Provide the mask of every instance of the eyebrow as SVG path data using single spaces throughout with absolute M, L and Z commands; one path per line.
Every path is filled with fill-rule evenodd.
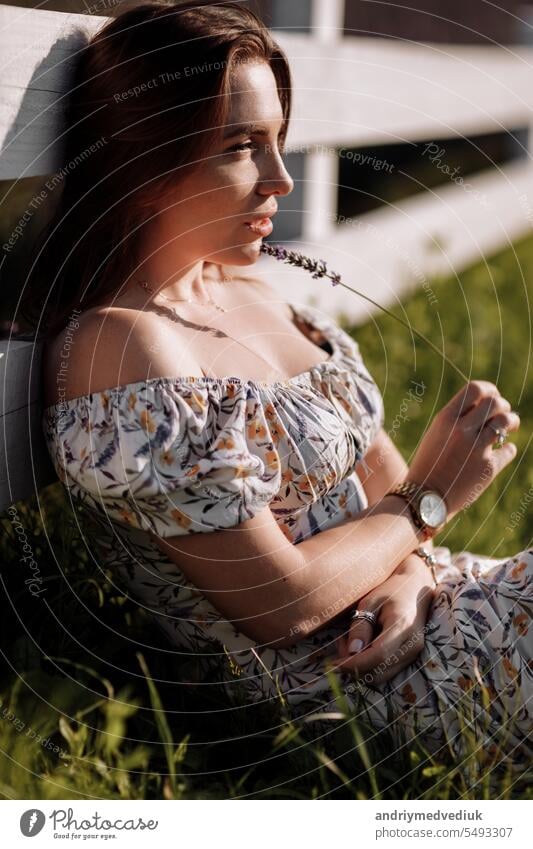
M 263 125 L 251 123 L 243 123 L 245 124 L 234 125 L 224 134 L 223 138 L 226 139 L 231 138 L 243 134 L 268 135 L 269 131 L 267 127 Z M 280 126 L 280 131 L 283 124 L 283 119 Z

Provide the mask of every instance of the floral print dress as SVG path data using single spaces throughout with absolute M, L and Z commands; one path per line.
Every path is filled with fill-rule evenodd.
M 116 387 L 49 406 L 43 413 L 44 434 L 57 473 L 74 503 L 91 517 L 91 545 L 96 544 L 100 564 L 109 567 L 117 585 L 149 611 L 181 657 L 194 656 L 207 681 L 223 682 L 231 699 L 237 681 L 250 704 L 282 697 L 295 719 L 340 709 L 327 671 L 336 654 L 335 639 L 347 629 L 348 613 L 323 612 L 328 624 L 288 649 L 258 645 L 224 617 L 157 546 L 147 531 L 163 538 L 232 528 L 268 506 L 286 537 L 295 545 L 355 515 L 369 505 L 355 469 L 385 421 L 382 395 L 364 363 L 357 343 L 331 319 L 313 307 L 290 304 L 294 316 L 319 333 L 330 358 L 294 378 L 269 384 L 236 378 L 161 377 Z M 495 560 L 466 551 L 452 554 L 446 546 L 435 546 L 439 584 L 426 626 L 424 648 L 414 662 L 383 684 L 371 686 L 348 670 L 334 672 L 346 704 L 377 728 L 397 728 L 399 741 L 418 736 L 431 752 L 447 746 L 459 759 L 463 753 L 465 724 L 475 733 L 483 759 L 498 752 L 511 770 L 522 770 L 532 757 L 533 669 L 532 587 L 533 549 Z M 462 709 L 464 696 L 469 696 L 470 717 Z M 504 727 L 507 736 L 503 746 L 496 733 Z

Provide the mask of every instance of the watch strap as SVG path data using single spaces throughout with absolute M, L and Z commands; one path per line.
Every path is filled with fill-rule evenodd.
M 425 490 L 424 486 L 413 481 L 405 481 L 391 489 L 388 494 L 393 494 L 398 495 L 404 498 L 408 504 L 413 521 L 416 527 L 423 533 L 424 541 L 432 538 L 435 534 L 435 530 L 424 523 L 417 508 L 417 504 L 421 495 Z

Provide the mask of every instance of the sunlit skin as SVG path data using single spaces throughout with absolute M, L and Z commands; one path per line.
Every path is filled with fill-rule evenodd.
M 144 259 L 131 278 L 147 278 L 155 290 L 172 299 L 191 298 L 202 302 L 211 296 L 209 277 L 213 275 L 208 263 L 242 266 L 254 265 L 260 254 L 261 238 L 243 224 L 247 219 L 277 209 L 277 197 L 289 194 L 295 184 L 286 169 L 280 151 L 283 114 L 274 75 L 267 62 L 255 60 L 237 64 L 232 76 L 230 110 L 226 124 L 217 134 L 232 136 L 213 143 L 212 151 L 197 172 L 179 180 L 172 200 L 143 230 L 140 254 Z M 267 134 L 241 132 L 235 136 L 235 125 L 250 123 L 266 128 Z M 125 294 L 134 297 L 134 284 L 128 280 Z

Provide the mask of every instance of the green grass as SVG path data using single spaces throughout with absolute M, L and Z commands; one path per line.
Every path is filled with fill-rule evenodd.
M 345 719 L 332 719 L 328 746 L 288 718 L 282 701 L 240 710 L 238 688 L 232 710 L 218 687 L 198 688 L 178 681 L 195 681 L 195 663 L 173 654 L 145 613 L 117 592 L 93 562 L 77 532 L 74 515 L 59 484 L 54 484 L 17 509 L 37 559 L 46 592 L 34 599 L 26 588 L 17 540 L 7 514 L 0 518 L 3 597 L 0 726 L 0 797 L 9 798 L 75 799 L 80 798 L 278 798 L 431 799 L 533 798 L 531 776 L 515 783 L 488 761 L 481 763 L 466 725 L 464 733 L 473 756 L 461 767 L 447 751 L 431 757 L 418 742 L 396 751 L 388 731 L 377 732 L 345 711 Z M 515 438 L 520 451 L 512 465 L 436 542 L 456 550 L 476 551 L 489 556 L 506 556 L 531 545 L 531 524 L 526 507 L 510 532 L 510 518 L 533 483 L 530 437 L 533 415 L 528 303 L 533 287 L 533 241 L 524 241 L 509 250 L 451 280 L 430 281 L 438 303 L 430 303 L 423 290 L 405 301 L 403 317 L 436 342 L 471 377 L 492 380 L 520 413 L 523 427 Z M 366 363 L 385 394 L 386 429 L 390 429 L 413 378 L 426 384 L 423 403 L 410 402 L 407 420 L 392 432 L 399 449 L 408 460 L 431 417 L 461 387 L 463 380 L 433 352 L 391 318 L 383 315 L 354 331 Z
M 471 507 L 461 512 L 436 540 L 437 544 L 448 546 L 452 551 L 467 550 L 501 558 L 532 545 L 533 529 L 530 516 L 533 479 L 533 347 L 531 336 L 533 305 L 533 242 L 528 239 L 469 269 L 456 278 L 430 281 L 431 295 L 436 296 L 436 303 L 422 289 L 391 311 L 431 340 L 470 380 L 481 379 L 493 382 L 521 417 L 521 428 L 509 437 L 517 445 L 518 455 Z M 352 332 L 360 345 L 366 364 L 382 391 L 386 413 L 385 428 L 409 464 L 420 440 L 434 416 L 466 382 L 461 375 L 420 338 L 383 313 L 378 313 L 377 318 Z M 425 385 L 422 404 L 410 399 L 404 422 L 400 415 L 402 401 L 407 398 L 413 379 Z

